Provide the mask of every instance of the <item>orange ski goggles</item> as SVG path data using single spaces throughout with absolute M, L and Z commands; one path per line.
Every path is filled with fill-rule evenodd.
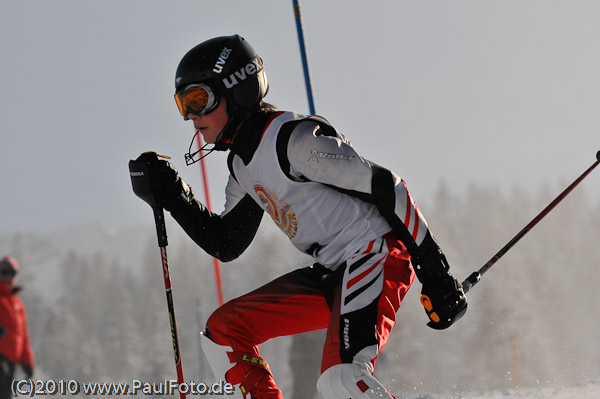
M 186 121 L 189 119 L 186 114 L 191 113 L 200 116 L 208 113 L 214 110 L 218 104 L 218 98 L 209 86 L 202 84 L 193 84 L 188 86 L 183 90 L 175 93 L 174 97 L 180 113 Z

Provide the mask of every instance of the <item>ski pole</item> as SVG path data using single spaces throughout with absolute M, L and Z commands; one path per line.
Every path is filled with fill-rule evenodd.
M 207 173 L 205 164 L 204 160 L 204 156 L 202 156 L 202 149 L 203 145 L 202 141 L 202 137 L 200 133 L 197 133 L 198 139 L 198 147 L 201 154 L 200 158 L 201 174 L 202 174 L 205 197 L 205 203 L 208 210 L 212 212 L 208 183 Z M 213 266 L 215 277 L 216 286 L 217 290 L 218 302 L 220 306 L 224 304 L 223 286 L 222 281 L 220 270 L 220 264 L 219 260 L 215 257 L 213 257 Z
M 168 309 L 172 340 L 178 385 L 184 384 L 184 379 L 175 314 L 167 253 L 167 248 L 168 243 L 163 209 L 155 201 L 152 192 L 148 172 L 148 168 L 149 158 L 159 156 L 154 153 L 146 153 L 146 159 L 130 160 L 129 165 L 130 174 L 133 190 L 135 194 L 150 205 L 153 209 L 157 235 L 158 243 L 161 255 L 161 261 Z M 183 399 L 187 396 L 180 390 L 180 398 Z
M 504 255 L 522 238 L 559 203 L 600 163 L 600 151 L 598 151 L 596 155 L 596 161 L 580 176 L 560 194 L 528 224 L 490 259 L 485 265 L 478 270 L 474 272 L 462 283 L 464 292 L 466 293 L 474 286 L 478 283 L 484 273 L 486 272 Z
M 301 17 L 300 4 L 299 6 L 298 0 L 292 0 L 296 24 L 301 57 L 305 79 L 305 83 L 307 94 L 309 106 L 309 111 L 311 115 L 315 115 L 315 108 L 313 98 L 312 89 L 308 65 L 308 60 L 306 52 Z

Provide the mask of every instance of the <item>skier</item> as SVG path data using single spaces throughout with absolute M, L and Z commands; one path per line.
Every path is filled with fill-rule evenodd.
M 19 266 L 17 260 L 7 256 L 0 260 L 0 398 L 8 398 L 12 396 L 11 385 L 17 364 L 21 366 L 27 378 L 31 378 L 33 374 L 34 360 L 34 355 L 29 343 L 29 337 L 27 326 L 25 305 L 17 295 L 21 288 L 15 285 L 15 279 Z
M 450 273 L 448 262 L 402 180 L 395 173 L 361 157 L 348 140 L 323 118 L 279 111 L 264 100 L 268 87 L 263 61 L 244 38 L 233 35 L 210 39 L 191 49 L 180 61 L 175 78 L 175 101 L 184 120 L 191 120 L 205 141 L 207 150 L 229 150 L 228 163 L 230 174 L 226 189 L 225 210 L 220 214 L 212 213 L 194 197 L 192 189 L 180 178 L 174 166 L 154 153 L 143 153 L 138 159 L 147 162 L 154 200 L 171 214 L 189 236 L 209 254 L 225 262 L 237 258 L 252 241 L 265 211 L 296 248 L 314 258 L 315 264 L 288 273 L 218 308 L 209 318 L 202 344 L 215 375 L 239 387 L 236 391 L 257 399 L 282 398 L 266 361 L 260 356 L 258 345 L 274 337 L 327 328 L 317 389 L 325 399 L 389 398 L 393 397 L 374 376 L 375 361 L 388 339 L 401 303 L 416 275 L 422 284 L 422 302 L 430 319 L 428 325 L 435 329 L 445 329 L 464 314 L 467 304 L 461 285 Z M 198 161 L 202 153 L 189 151 L 185 156 L 188 165 Z

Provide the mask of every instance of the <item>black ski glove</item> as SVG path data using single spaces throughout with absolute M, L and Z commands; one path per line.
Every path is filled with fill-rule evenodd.
M 140 155 L 135 161 L 145 161 L 148 166 L 148 177 L 155 202 L 166 210 L 172 212 L 177 210 L 193 201 L 193 193 L 192 188 L 185 183 L 178 175 L 178 173 L 174 166 L 169 162 L 159 158 L 155 152 L 147 152 Z
M 422 287 L 420 300 L 430 320 L 427 325 L 434 329 L 446 329 L 463 316 L 467 309 L 467 301 L 463 291 L 462 284 L 449 273 L 442 278 L 425 282 Z
M 449 265 L 445 256 L 429 232 L 416 254 L 412 257 L 412 262 L 418 277 L 422 284 L 421 296 L 420 300 L 430 320 L 427 325 L 436 330 L 446 329 L 463 316 L 467 309 L 467 301 L 461 283 L 450 274 Z

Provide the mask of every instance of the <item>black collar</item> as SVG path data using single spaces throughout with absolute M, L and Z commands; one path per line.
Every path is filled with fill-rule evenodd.
M 245 165 L 249 164 L 260 142 L 263 133 L 268 122 L 275 112 L 260 112 L 254 114 L 244 121 L 236 133 L 231 144 L 230 151 L 234 154 L 239 156 L 243 161 Z

